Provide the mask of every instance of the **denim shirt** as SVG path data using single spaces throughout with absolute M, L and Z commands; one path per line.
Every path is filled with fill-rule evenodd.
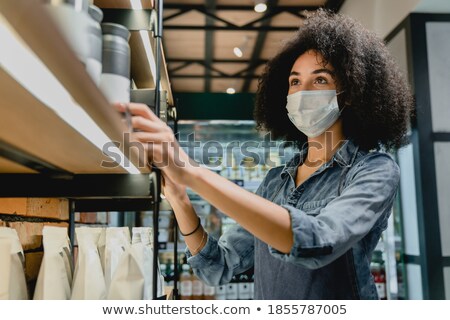
M 280 252 L 258 239 L 238 225 L 231 228 L 217 240 L 209 236 L 206 245 L 197 255 L 193 256 L 187 251 L 188 262 L 197 276 L 210 285 L 218 285 L 228 283 L 234 275 L 245 271 L 254 266 L 255 274 L 255 299 L 379 299 L 370 269 L 371 255 L 378 242 L 382 232 L 386 227 L 398 186 L 400 176 L 399 167 L 389 154 L 381 152 L 362 152 L 350 139 L 336 152 L 330 161 L 323 165 L 304 182 L 296 188 L 295 183 L 297 168 L 305 160 L 307 150 L 303 150 L 284 166 L 270 170 L 256 193 L 261 196 L 286 208 L 290 216 L 294 243 L 289 253 Z

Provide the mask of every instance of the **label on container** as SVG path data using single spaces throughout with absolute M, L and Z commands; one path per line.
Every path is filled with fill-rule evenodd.
M 98 61 L 93 58 L 89 57 L 88 57 L 86 62 L 86 66 L 87 72 L 91 77 L 97 86 L 101 85 L 100 84 L 102 71 L 102 66 L 101 62 Z
M 115 103 L 119 102 L 125 103 L 130 102 L 130 80 L 127 78 L 119 75 L 104 73 L 101 76 L 99 88 L 103 93 L 110 103 Z
M 227 286 L 225 285 L 220 285 L 215 288 L 215 296 L 216 300 L 226 300 Z
M 226 298 L 228 300 L 234 300 L 238 299 L 238 284 L 236 283 L 231 283 L 227 285 L 227 289 Z
M 386 299 L 386 284 L 384 283 L 375 283 L 378 295 L 380 299 Z
M 215 294 L 215 288 L 206 284 L 204 284 L 203 289 L 203 294 L 206 296 L 214 296 Z
M 184 280 L 180 282 L 180 295 L 183 296 L 189 297 L 192 296 L 193 290 L 192 282 L 189 280 Z
M 192 295 L 195 296 L 202 296 L 203 294 L 203 283 L 199 280 L 197 279 L 192 281 Z
M 246 282 L 242 283 L 238 283 L 238 299 L 243 300 L 248 300 L 251 298 L 250 294 L 251 292 L 250 283 Z

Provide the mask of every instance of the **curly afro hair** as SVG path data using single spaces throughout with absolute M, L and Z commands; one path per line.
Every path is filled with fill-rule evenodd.
M 273 138 L 291 141 L 300 146 L 307 142 L 307 137 L 294 126 L 289 119 L 285 107 L 289 87 L 288 80 L 291 69 L 296 59 L 308 50 L 314 50 L 324 57 L 324 65 L 329 63 L 335 68 L 335 75 L 339 88 L 343 93 L 338 96 L 338 102 L 341 107 L 346 105 L 341 114 L 345 138 L 352 140 L 364 150 L 379 149 L 395 150 L 405 144 L 408 124 L 413 111 L 413 98 L 405 79 L 382 41 L 373 33 L 368 31 L 360 24 L 348 17 L 323 10 L 319 10 L 306 20 L 303 26 L 275 57 L 268 62 L 259 83 L 255 104 L 254 115 L 258 129 L 270 132 Z

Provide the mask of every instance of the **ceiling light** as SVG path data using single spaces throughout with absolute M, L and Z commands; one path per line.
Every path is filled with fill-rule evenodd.
M 230 87 L 228 89 L 227 87 L 226 93 L 229 94 L 235 94 L 235 92 L 236 92 L 234 88 Z
M 243 55 L 242 49 L 239 47 L 234 47 L 233 50 L 234 54 L 238 57 L 241 58 Z
M 249 36 L 245 36 L 244 39 L 243 43 L 239 46 L 234 47 L 233 50 L 234 54 L 238 57 L 241 58 L 243 55 L 248 45 L 250 38 Z
M 267 9 L 267 7 L 266 0 L 255 0 L 255 4 L 254 9 L 255 12 L 262 13 L 266 11 Z

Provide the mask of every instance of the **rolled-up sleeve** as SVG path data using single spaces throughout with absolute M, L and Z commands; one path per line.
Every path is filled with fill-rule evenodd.
M 210 285 L 217 285 L 229 283 L 234 275 L 245 271 L 252 267 L 254 262 L 254 236 L 238 225 L 231 228 L 217 240 L 209 236 L 206 244 L 199 253 L 194 256 L 186 249 L 187 260 L 193 269 L 194 273 L 205 282 Z
M 282 260 L 312 269 L 319 268 L 330 263 L 343 254 L 370 232 L 380 218 L 387 218 L 393 203 L 399 183 L 400 175 L 399 167 L 391 157 L 383 153 L 369 154 L 356 165 L 355 170 L 350 170 L 351 174 L 350 180 L 340 195 L 327 204 L 316 216 L 309 215 L 300 209 L 289 205 L 282 206 L 289 211 L 294 239 L 294 243 L 289 254 L 282 253 L 271 247 L 269 249 L 272 255 Z
M 249 269 L 254 266 L 254 245 L 255 239 L 253 235 L 237 224 L 230 228 L 217 240 L 210 236 L 208 236 L 206 244 L 199 253 L 193 256 L 187 248 L 186 253 L 187 260 L 196 275 L 206 283 L 214 286 L 229 283 L 233 276 Z M 255 192 L 258 195 L 262 195 L 269 175 L 269 173 Z

